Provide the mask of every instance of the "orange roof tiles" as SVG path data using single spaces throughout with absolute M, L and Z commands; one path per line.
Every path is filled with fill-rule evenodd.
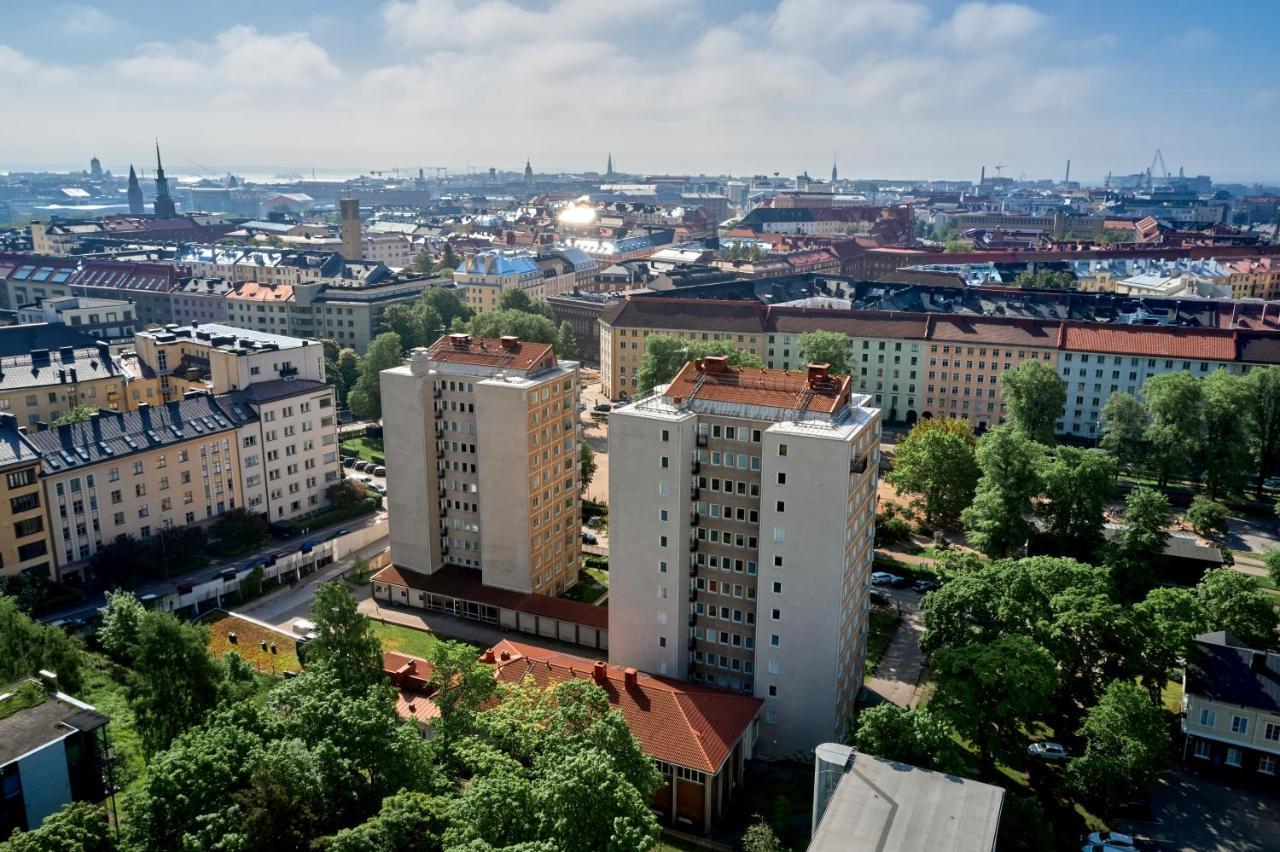
M 810 388 L 807 374 L 773 369 L 747 368 L 725 365 L 723 372 L 704 372 L 702 360 L 685 363 L 665 391 L 666 398 L 686 400 L 690 398 L 728 403 L 737 403 L 787 409 L 796 408 Z M 831 376 L 830 381 L 814 388 L 814 393 L 805 406 L 806 411 L 833 414 L 847 404 L 850 396 L 848 377 Z M 703 383 L 694 390 L 701 378 Z
M 1065 329 L 1064 349 L 1068 350 L 1157 357 L 1190 358 L 1209 360 L 1231 361 L 1235 359 L 1235 343 L 1232 332 L 1223 330 L 1131 326 L 1121 327 L 1093 327 L 1068 324 Z
M 504 348 L 501 340 L 466 336 L 465 346 L 461 336 L 444 335 L 429 347 L 430 358 L 439 361 L 526 370 L 536 366 L 551 367 L 557 364 L 552 344 L 516 341 L 511 349 Z
M 763 700 L 708 686 L 636 672 L 634 683 L 627 684 L 627 670 L 613 665 L 602 666 L 602 686 L 612 705 L 618 708 L 647 755 L 659 760 L 710 774 L 716 773 L 758 716 Z M 581 657 L 565 654 L 503 639 L 490 649 L 499 681 L 515 684 L 529 678 L 542 689 L 573 679 L 592 679 L 597 662 Z
M 291 300 L 293 294 L 293 285 L 249 282 L 238 284 L 234 292 L 228 294 L 226 298 L 249 301 L 278 302 Z
M 412 718 L 421 723 L 428 723 L 442 714 L 439 707 L 430 697 L 433 691 L 429 683 L 432 667 L 430 662 L 421 658 L 394 652 L 383 652 L 383 669 L 390 677 L 397 694 L 397 715 L 405 719 Z

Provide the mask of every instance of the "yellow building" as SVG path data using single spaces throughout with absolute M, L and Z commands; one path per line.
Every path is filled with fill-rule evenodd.
M 0 576 L 9 576 L 26 572 L 49 577 L 52 564 L 40 477 L 40 456 L 22 436 L 14 416 L 0 413 L 0 473 L 6 484 L 5 496 L 0 502 Z

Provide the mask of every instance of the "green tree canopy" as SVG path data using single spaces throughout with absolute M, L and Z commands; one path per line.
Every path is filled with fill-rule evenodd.
M 1280 366 L 1253 367 L 1243 378 L 1247 390 L 1245 416 L 1258 471 L 1265 477 L 1273 474 L 1280 459 Z M 1262 486 L 1260 481 L 1256 492 L 1261 495 Z
M 805 364 L 829 364 L 831 374 L 846 376 L 851 374 L 851 346 L 849 338 L 843 334 L 821 330 L 804 333 L 798 340 L 798 347 L 801 358 Z
M 49 670 L 57 675 L 60 690 L 73 694 L 80 686 L 83 651 L 78 641 L 68 636 L 61 628 L 41 625 L 30 618 L 11 596 L 0 596 L 0 682 L 7 683 L 22 677 L 31 676 L 42 670 Z
M 1174 372 L 1149 377 L 1143 385 L 1143 395 L 1152 418 L 1146 434 L 1151 464 L 1161 486 L 1166 486 L 1170 477 L 1186 474 L 1195 462 L 1197 452 L 1202 445 L 1205 428 L 1204 419 L 1204 399 L 1201 381 L 1186 372 Z
M 1063 291 L 1076 289 L 1077 284 L 1075 276 L 1071 272 L 1056 270 L 1040 269 L 1035 271 L 1025 270 L 1016 275 L 1013 283 L 1015 287 L 1026 289 L 1051 290 Z
M 578 345 L 572 324 L 567 320 L 560 322 L 557 333 L 557 344 L 556 349 L 559 358 L 570 359 L 581 357 L 581 353 L 578 352 Z
M 132 657 L 133 668 L 128 678 L 126 690 L 145 751 L 153 755 L 168 747 L 180 733 L 200 723 L 204 717 L 218 702 L 224 681 L 223 670 L 208 652 L 206 628 L 180 622 L 168 612 L 148 612 L 139 624 Z
M 895 449 L 892 468 L 884 479 L 902 491 L 920 495 L 927 519 L 934 522 L 954 523 L 973 500 L 980 473 L 975 450 L 976 442 L 968 422 L 950 418 L 936 418 L 919 421 Z M 951 428 L 948 423 L 963 424 L 963 428 Z
M 380 372 L 401 365 L 403 358 L 403 351 L 399 335 L 394 332 L 384 332 L 371 341 L 365 355 L 360 361 L 356 380 L 348 395 L 348 402 L 352 412 L 357 416 L 363 418 L 380 419 L 382 414 L 380 380 Z
M 549 304 L 541 300 L 536 300 L 529 296 L 526 291 L 518 289 L 508 289 L 502 291 L 499 297 L 497 306 L 499 310 L 513 310 L 537 315 L 553 321 L 554 315 Z
M 445 327 L 440 316 L 433 307 L 420 299 L 411 303 L 399 303 L 391 305 L 384 310 L 381 321 L 384 328 L 399 335 L 404 350 L 428 346 L 443 333 Z
M 1109 684 L 1098 703 L 1087 711 L 1080 733 L 1087 743 L 1084 754 L 1072 760 L 1069 766 L 1069 778 L 1072 785 L 1080 794 L 1103 802 L 1107 810 L 1115 803 L 1143 789 L 1151 783 L 1171 764 L 1169 728 L 1159 707 L 1153 705 L 1142 688 L 1133 682 L 1117 680 Z
M 1116 584 L 1123 596 L 1130 600 L 1140 599 L 1155 583 L 1154 564 L 1162 564 L 1164 551 L 1168 540 L 1169 504 L 1163 493 L 1150 488 L 1140 486 L 1130 491 L 1126 498 L 1123 525 L 1112 541 L 1109 558 Z
M 1209 539 L 1215 539 L 1227 533 L 1229 512 L 1225 505 L 1198 494 L 1193 500 L 1185 515 L 1185 520 L 1197 534 Z
M 1197 454 L 1197 464 L 1203 471 L 1203 482 L 1211 498 L 1239 492 L 1243 487 L 1247 476 L 1254 463 L 1249 438 L 1251 384 L 1242 376 L 1238 376 L 1219 368 L 1202 381 L 1204 435 L 1203 443 Z
M 82 802 L 73 802 L 63 806 L 45 819 L 41 826 L 29 831 L 18 830 L 5 841 L 0 841 L 0 852 L 113 852 L 118 848 L 104 809 L 100 806 Z
M 1189 589 L 1159 587 L 1152 590 L 1133 607 L 1134 620 L 1140 639 L 1137 644 L 1143 679 L 1154 703 L 1159 703 L 1161 690 L 1192 651 L 1194 637 L 1207 629 L 1208 616 L 1196 593 Z
M 1101 415 L 1101 437 L 1100 446 L 1114 456 L 1120 466 L 1130 470 L 1145 459 L 1147 430 L 1150 424 L 1150 417 L 1145 406 L 1131 395 L 1118 391 L 1113 393 L 1105 405 Z
M 1196 595 L 1206 614 L 1206 626 L 1208 630 L 1221 630 L 1232 634 L 1252 647 L 1267 649 L 1276 647 L 1277 617 L 1268 595 L 1261 590 L 1254 578 L 1227 568 L 1208 570 L 1196 588 Z
M 890 760 L 903 762 L 941 772 L 954 773 L 962 771 L 962 761 L 949 724 L 926 709 L 904 709 L 887 702 L 859 710 L 852 729 L 852 744 L 860 751 Z
M 649 394 L 656 385 L 668 383 L 686 362 L 699 359 L 708 355 L 726 355 L 730 364 L 748 367 L 763 367 L 763 362 L 753 353 L 734 347 L 729 341 L 691 341 L 665 335 L 651 335 L 645 339 L 645 353 L 638 373 L 639 395 Z
M 1010 423 L 1021 429 L 1030 439 L 1043 443 L 1052 443 L 1055 423 L 1062 414 L 1066 399 L 1066 384 L 1050 364 L 1040 361 L 1024 361 L 1001 375 L 1001 385 Z
M 141 625 L 148 612 L 132 593 L 127 591 L 109 592 L 105 594 L 107 604 L 103 612 L 102 623 L 97 634 L 98 642 L 111 657 L 122 664 L 128 665 L 132 661 L 137 644 Z
M 1024 546 L 1032 534 L 1032 500 L 1041 490 L 1039 471 L 1043 463 L 1044 449 L 1025 435 L 1022 430 L 1007 425 L 990 429 L 978 443 L 976 458 L 982 474 L 977 485 L 974 500 L 961 514 L 969 544 L 989 556 L 997 557 L 1006 555 Z
M 547 343 L 559 346 L 559 332 L 554 322 L 543 314 L 511 309 L 499 309 L 478 314 L 470 320 L 469 327 L 472 334 L 478 337 L 494 339 L 506 336 L 515 336 L 526 342 Z
M 579 449 L 579 481 L 580 490 L 585 492 L 590 485 L 598 468 L 598 464 L 595 458 L 595 452 L 587 441 L 582 440 Z
M 1068 446 L 1054 448 L 1051 459 L 1042 470 L 1044 495 L 1047 499 L 1040 511 L 1047 524 L 1047 532 L 1054 540 L 1056 552 L 1085 559 L 1090 558 L 1103 542 L 1104 512 L 1113 494 L 1116 466 L 1114 458 L 1099 450 L 1085 450 Z
M 929 709 L 977 746 L 982 769 L 989 774 L 997 756 L 1008 756 L 1025 748 L 1024 730 L 1051 709 L 1050 698 L 1057 684 L 1057 672 L 1053 659 L 1047 651 L 1024 636 L 1006 636 L 988 643 L 941 650 L 934 656 L 933 667 L 938 686 Z
M 356 693 L 362 693 L 371 686 L 385 682 L 382 665 L 382 648 L 369 619 L 358 611 L 356 600 L 345 584 L 339 581 L 322 583 L 317 590 L 310 608 L 310 617 L 316 626 L 316 637 L 305 645 L 306 664 L 325 666 L 336 675 L 337 681 Z

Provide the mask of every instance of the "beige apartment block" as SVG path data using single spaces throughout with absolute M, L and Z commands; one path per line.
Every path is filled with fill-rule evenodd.
M 762 753 L 777 756 L 803 751 L 840 736 L 862 681 L 873 543 L 880 415 L 865 396 L 852 395 L 848 377 L 830 375 L 825 365 L 811 365 L 805 373 L 731 367 L 724 358 L 711 357 L 686 364 L 665 389 L 613 412 L 610 419 L 610 509 L 615 522 L 610 531 L 610 663 L 749 693 L 764 700 L 763 723 L 757 745 Z
M 51 576 L 52 559 L 40 477 L 40 456 L 21 435 L 15 416 L 0 413 L 0 473 L 6 486 L 4 496 L 0 501 L 0 576 L 9 576 L 27 572 L 46 577 Z
M 484 585 L 525 593 L 556 595 L 576 584 L 580 558 L 580 504 L 578 495 L 577 362 L 558 362 L 551 345 L 523 342 L 513 337 L 492 341 L 455 333 L 409 353 L 408 364 L 381 373 L 392 556 L 397 566 L 429 575 L 450 564 L 479 569 Z
M 26 439 L 42 459 L 44 495 L 59 578 L 80 574 L 93 553 L 122 534 L 144 539 L 164 528 L 205 522 L 241 504 L 237 428 L 244 422 L 222 401 L 208 395 L 194 396 L 156 407 L 144 406 L 130 413 L 96 412 L 90 420 L 28 434 Z

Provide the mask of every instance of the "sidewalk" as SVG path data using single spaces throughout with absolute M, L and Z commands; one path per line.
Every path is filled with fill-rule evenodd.
M 866 682 L 866 687 L 887 701 L 904 708 L 913 706 L 915 693 L 923 668 L 925 656 L 920 649 L 920 640 L 923 634 L 923 624 L 918 600 L 912 600 L 904 595 L 897 598 L 901 608 L 902 621 L 876 669 L 876 675 Z

